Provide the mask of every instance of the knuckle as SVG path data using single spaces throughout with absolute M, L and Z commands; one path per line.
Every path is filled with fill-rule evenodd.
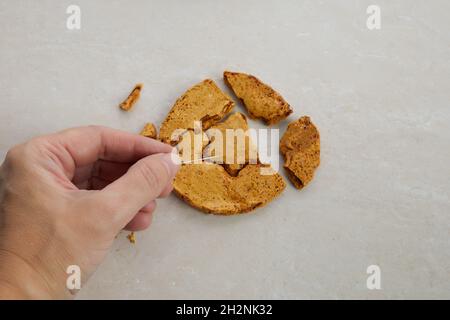
M 24 144 L 23 147 L 23 152 L 25 156 L 38 152 L 48 146 L 49 143 L 47 137 L 41 136 L 42 137 L 37 137 L 32 139 Z
M 104 129 L 105 128 L 104 126 L 96 125 L 88 125 L 87 128 L 94 131 L 99 131 Z
M 97 134 L 101 135 L 106 133 L 108 129 L 106 126 L 96 125 L 88 125 L 86 128 L 86 129 L 91 131 L 93 134 Z
M 5 162 L 9 168 L 13 169 L 16 168 L 21 168 L 23 169 L 28 168 L 28 159 L 33 158 L 33 154 L 36 150 L 36 146 L 41 142 L 36 138 L 29 141 L 19 145 L 12 147 L 7 153 L 5 158 Z
M 14 162 L 19 162 L 27 159 L 33 154 L 34 154 L 41 149 L 46 147 L 48 140 L 47 136 L 39 136 L 21 144 L 16 145 L 11 148 L 7 153 L 5 159 Z
M 75 127 L 74 127 L 61 131 L 61 135 L 62 134 L 66 136 L 76 136 L 79 134 L 80 130 L 92 133 L 93 134 L 97 134 L 98 132 L 102 132 L 106 127 L 98 125 L 85 125 L 87 126 Z
M 8 151 L 5 158 L 8 162 L 12 162 L 13 163 L 21 159 L 22 157 L 22 146 L 20 145 L 12 147 L 9 151 L 8 149 Z
M 5 169 L 10 170 L 10 172 L 17 172 L 22 171 L 27 167 L 26 162 L 26 161 L 29 157 L 27 154 L 27 150 L 26 144 L 21 144 L 23 145 L 19 145 L 15 146 L 8 151 L 6 155 L 4 163 L 5 167 Z

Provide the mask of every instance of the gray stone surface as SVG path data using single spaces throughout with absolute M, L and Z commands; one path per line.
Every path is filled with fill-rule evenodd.
M 213 78 L 225 89 L 221 76 L 224 69 L 253 73 L 279 90 L 295 110 L 291 120 L 309 114 L 322 133 L 322 163 L 312 184 L 300 192 L 289 186 L 280 198 L 252 214 L 233 217 L 204 216 L 173 196 L 159 201 L 152 228 L 138 234 L 136 246 L 130 245 L 122 232 L 108 258 L 80 294 L 81 298 L 450 298 L 450 201 L 449 197 L 450 181 L 450 1 L 379 0 L 299 1 L 86 1 L 0 1 L 0 158 L 4 156 L 9 147 L 33 136 L 73 126 L 99 124 L 138 133 L 146 120 L 160 123 L 177 97 L 191 85 L 207 77 Z M 141 99 L 133 112 L 125 114 L 116 107 L 137 81 L 145 84 Z M 82 9 L 81 31 L 66 30 L 66 7 L 74 2 Z M 382 272 L 382 290 L 369 291 L 366 287 L 366 267 L 379 264 Z M 366 28 L 366 9 L 371 3 L 381 6 L 382 24 L 380 30 L 371 31 Z M 251 127 L 262 127 L 259 122 L 251 121 Z

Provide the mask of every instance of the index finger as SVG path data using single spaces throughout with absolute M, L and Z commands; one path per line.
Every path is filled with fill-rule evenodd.
M 88 126 L 68 129 L 50 136 L 52 141 L 68 152 L 76 167 L 87 165 L 92 163 L 100 159 L 105 160 L 119 162 L 134 162 L 151 154 L 171 152 L 172 146 L 168 145 L 156 140 L 114 129 L 100 126 Z

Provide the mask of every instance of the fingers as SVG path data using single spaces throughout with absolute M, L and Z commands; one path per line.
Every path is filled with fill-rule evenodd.
M 166 186 L 166 187 L 162 192 L 159 197 L 159 198 L 163 198 L 168 196 L 172 191 L 173 190 L 173 186 L 172 183 L 171 183 Z
M 73 180 L 77 187 L 81 189 L 101 190 L 109 184 L 122 176 L 128 171 L 132 164 L 124 163 L 119 163 L 107 161 L 99 160 L 92 166 L 89 173 L 85 169 L 85 167 L 80 168 L 80 172 L 77 171 Z M 173 188 L 172 184 L 168 184 L 159 196 L 159 198 L 167 197 L 171 192 Z M 84 178 L 79 178 L 82 176 Z
M 153 213 L 156 207 L 156 201 L 152 201 L 139 211 L 130 222 L 126 225 L 125 230 L 134 231 L 140 231 L 145 229 L 149 227 L 151 223 L 153 215 Z
M 153 213 L 145 213 L 139 212 L 125 227 L 124 229 L 130 231 L 141 231 L 147 229 L 150 225 L 153 217 Z
M 99 159 L 118 162 L 134 162 L 149 155 L 159 153 L 166 153 L 171 151 L 172 147 L 153 139 L 105 127 L 95 126 L 89 126 L 69 129 L 44 138 L 50 142 L 52 151 L 59 161 L 67 176 L 72 180 L 75 168 L 89 165 Z
M 80 189 L 90 189 L 99 190 L 105 187 L 105 186 L 119 178 L 128 171 L 132 164 L 128 163 L 113 162 L 109 161 L 102 160 L 98 160 L 93 164 L 81 167 L 76 169 L 72 182 Z
M 94 164 L 91 175 L 93 177 L 97 177 L 107 181 L 112 182 L 124 175 L 128 171 L 132 164 L 128 163 L 113 162 L 109 161 L 99 160 Z
M 179 168 L 178 164 L 174 163 L 171 154 L 157 154 L 146 157 L 140 160 L 130 167 L 127 173 L 115 181 L 105 187 L 99 194 L 100 200 L 111 205 L 116 215 L 115 220 L 120 224 L 122 228 L 132 219 L 133 215 L 146 205 L 160 196 L 167 190 Z
M 101 190 L 111 183 L 110 181 L 104 180 L 100 178 L 96 177 L 93 177 L 88 181 L 86 189 L 91 190 Z
M 156 202 L 157 201 L 153 200 L 141 209 L 140 212 L 145 213 L 153 213 L 156 208 Z
M 83 166 L 76 169 L 72 179 L 72 182 L 76 185 L 82 184 L 88 180 L 92 176 L 93 164 L 88 165 L 84 166 Z

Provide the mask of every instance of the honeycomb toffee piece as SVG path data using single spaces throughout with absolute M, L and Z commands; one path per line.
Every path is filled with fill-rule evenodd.
M 119 106 L 122 110 L 126 111 L 130 111 L 139 98 L 140 97 L 140 93 L 143 87 L 143 84 L 139 83 L 140 84 L 136 84 L 136 85 L 129 95 Z
M 320 163 L 320 137 L 319 132 L 311 121 L 309 117 L 305 116 L 295 121 L 290 123 L 280 142 L 280 151 L 285 159 L 284 167 L 291 181 L 297 189 L 301 189 L 307 185 L 313 178 L 316 169 Z
M 131 232 L 127 235 L 127 239 L 128 239 L 130 243 L 135 244 L 136 244 L 136 239 L 135 232 Z
M 237 112 L 232 114 L 225 120 L 213 126 L 206 132 L 210 134 L 211 143 L 209 146 L 213 144 L 215 139 L 213 129 L 218 130 L 222 138 L 222 145 L 217 148 L 205 148 L 203 155 L 206 158 L 213 158 L 213 160 L 221 160 L 221 162 L 228 173 L 233 176 L 237 176 L 238 172 L 249 162 L 252 156 L 253 163 L 257 163 L 257 154 L 256 147 L 252 144 L 247 131 L 249 129 L 246 117 L 241 113 Z M 232 162 L 227 161 L 227 154 L 230 150 L 231 147 L 233 156 Z M 232 139 L 227 140 L 227 131 L 228 135 L 233 134 Z
M 248 74 L 226 71 L 224 73 L 224 79 L 227 84 L 239 99 L 241 99 L 249 114 L 250 118 L 257 119 L 263 119 L 267 125 L 273 125 L 288 117 L 292 112 L 290 105 L 284 100 L 282 96 L 269 86 L 253 76 Z
M 187 130 L 194 130 L 194 121 L 202 121 L 202 130 L 205 130 L 221 120 L 234 106 L 234 102 L 224 93 L 220 89 L 212 80 L 207 79 L 190 88 L 178 99 L 161 125 L 159 137 L 162 142 L 174 144 L 172 137 L 176 129 Z
M 278 196 L 285 189 L 285 183 L 282 177 L 277 173 L 266 175 L 261 174 L 261 164 L 248 164 L 241 170 L 236 177 L 229 175 L 222 165 L 212 164 L 202 163 L 204 164 L 197 164 L 183 165 L 174 180 L 173 184 L 175 193 L 191 206 L 204 212 L 219 215 L 231 215 L 243 213 L 251 211 L 268 203 Z
M 213 164 L 202 161 L 198 163 L 186 162 L 182 154 L 184 161 L 173 182 L 174 190 L 177 195 L 190 205 L 204 212 L 222 215 L 232 215 L 247 212 L 264 205 L 271 201 L 285 189 L 285 182 L 279 173 L 262 174 L 263 170 L 271 168 L 258 164 L 229 164 Z M 203 120 L 203 128 L 206 119 L 206 127 L 212 127 L 221 133 L 229 129 L 249 129 L 244 115 L 237 113 L 232 114 L 222 122 L 220 122 L 235 104 L 216 87 L 212 81 L 206 80 L 187 91 L 176 103 L 170 112 L 160 130 L 160 139 L 172 142 L 168 134 L 177 128 L 183 128 L 187 129 L 185 133 L 181 134 L 181 143 L 186 139 L 193 142 L 196 135 L 202 134 L 191 127 L 194 121 Z M 215 137 L 207 137 L 197 136 L 199 143 L 199 149 L 206 149 Z M 214 157 L 224 157 L 225 153 L 221 150 L 220 145 Z M 200 152 L 196 150 L 191 153 Z
M 157 138 L 157 130 L 154 124 L 152 123 L 147 123 L 142 130 L 141 129 L 140 135 L 150 138 L 155 139 Z

